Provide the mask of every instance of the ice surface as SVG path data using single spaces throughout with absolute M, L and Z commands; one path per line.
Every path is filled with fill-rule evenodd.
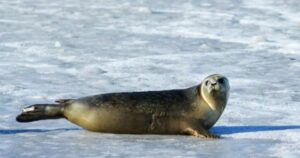
M 45 0 L 1 0 L 0 5 L 0 117 L 0 157 L 155 157 L 300 157 L 300 86 L 300 4 L 298 0 L 235 0 L 227 1 L 205 0 L 176 0 L 154 1 L 117 0 L 109 1 L 86 0 L 82 1 L 74 0 L 55 1 Z M 230 100 L 223 115 L 212 131 L 222 135 L 225 139 L 217 140 L 204 140 L 191 137 L 179 136 L 101 134 L 86 131 L 64 120 L 44 121 L 22 124 L 15 122 L 15 117 L 25 105 L 45 102 L 50 103 L 59 98 L 74 98 L 88 95 L 108 92 L 153 90 L 189 87 L 199 83 L 206 76 L 213 73 L 221 73 L 229 78 L 231 85 L 231 93 Z

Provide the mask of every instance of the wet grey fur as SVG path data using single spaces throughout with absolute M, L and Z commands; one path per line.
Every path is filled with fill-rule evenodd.
M 173 116 L 179 115 L 187 111 L 192 110 L 193 106 L 196 106 L 198 101 L 197 97 L 198 93 L 197 86 L 185 89 L 168 90 L 158 91 L 132 92 L 114 93 L 110 93 L 91 96 L 81 98 L 74 100 L 70 100 L 69 104 L 77 102 L 90 106 L 96 106 L 100 108 L 116 108 L 118 109 L 136 113 L 153 114 L 157 114 L 161 116 Z

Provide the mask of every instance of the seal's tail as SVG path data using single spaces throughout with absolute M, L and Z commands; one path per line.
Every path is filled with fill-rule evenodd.
M 65 106 L 58 104 L 36 104 L 27 107 L 23 109 L 22 113 L 17 116 L 16 119 L 19 122 L 29 122 L 41 120 L 48 119 L 55 119 L 64 118 L 64 113 L 63 115 L 64 107 Z

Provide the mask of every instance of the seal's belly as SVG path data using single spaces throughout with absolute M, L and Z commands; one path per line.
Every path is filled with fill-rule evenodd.
M 148 114 L 138 114 L 136 113 L 123 111 L 119 109 L 113 109 L 90 107 L 82 105 L 74 105 L 73 103 L 72 107 L 69 107 L 68 110 L 65 110 L 65 117 L 71 122 L 91 131 L 113 133 L 120 133 L 143 134 L 147 133 L 152 134 L 179 134 L 186 125 L 187 128 L 187 123 L 180 118 L 172 117 L 164 117 L 160 116 L 158 117 L 154 115 Z

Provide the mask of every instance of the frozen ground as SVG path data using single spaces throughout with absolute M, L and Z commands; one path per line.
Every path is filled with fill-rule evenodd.
M 0 142 L 0 157 L 156 157 L 286 157 L 300 157 L 300 42 L 300 4 L 298 0 L 266 0 L 262 1 L 234 0 L 228 1 L 200 0 L 190 1 L 186 0 L 144 1 L 127 0 L 129 1 L 66 0 L 62 1 L 40 0 L 0 0 Z M 122 91 L 134 91 L 168 89 L 189 87 L 199 83 L 206 76 L 213 73 L 221 73 L 229 78 L 232 86 L 230 100 L 222 117 L 212 130 L 225 138 L 220 140 L 205 140 L 181 136 L 131 135 L 103 134 L 88 132 L 64 120 L 46 121 L 23 124 L 15 122 L 15 117 L 25 105 L 44 102 L 51 102 L 59 98 L 71 98 L 100 93 Z

